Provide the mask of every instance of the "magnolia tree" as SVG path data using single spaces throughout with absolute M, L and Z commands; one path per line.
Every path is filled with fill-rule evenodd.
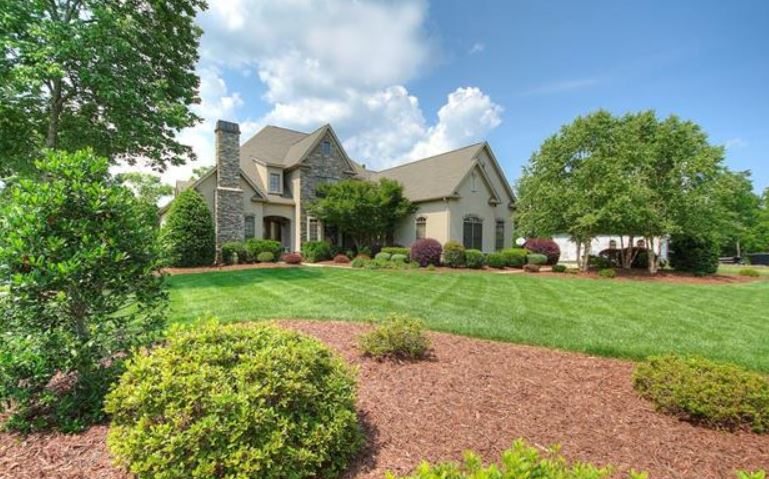
M 696 237 L 711 237 L 728 227 L 729 209 L 722 193 L 726 171 L 723 148 L 710 145 L 704 132 L 694 123 L 681 120 L 674 116 L 660 121 L 652 111 L 616 117 L 605 111 L 599 111 L 584 117 L 580 117 L 546 140 L 527 165 L 518 183 L 517 221 L 520 232 L 532 235 L 549 235 L 566 232 L 580 247 L 580 266 L 587 270 L 591 240 L 600 234 L 630 235 L 629 245 L 623 245 L 622 265 L 628 268 L 633 261 L 635 239 L 644 239 L 647 247 L 649 271 L 655 273 L 658 267 L 659 238 L 682 233 Z

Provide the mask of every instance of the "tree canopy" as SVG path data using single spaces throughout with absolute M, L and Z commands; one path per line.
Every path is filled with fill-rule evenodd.
M 736 181 L 737 177 L 729 173 L 724 164 L 724 148 L 708 144 L 707 136 L 697 124 L 671 116 L 661 121 L 650 111 L 616 117 L 605 111 L 599 111 L 577 119 L 546 140 L 527 165 L 518 183 L 518 204 L 517 225 L 523 234 L 546 235 L 566 233 L 585 246 L 585 259 L 589 253 L 590 240 L 600 234 L 628 235 L 645 239 L 650 251 L 649 270 L 656 271 L 655 238 L 672 234 L 685 233 L 694 237 L 704 237 L 734 226 L 733 204 L 725 200 L 724 187 L 728 180 Z
M 111 161 L 123 159 L 133 164 L 140 157 L 159 170 L 170 164 L 182 164 L 193 155 L 190 148 L 177 142 L 176 135 L 181 129 L 195 124 L 199 119 L 189 108 L 197 99 L 198 78 L 194 72 L 201 29 L 195 23 L 196 12 L 206 7 L 205 0 L 3 0 L 0 18 L 0 154 L 3 158 L 0 176 L 31 172 L 42 148 L 76 151 L 87 146 Z
M 308 211 L 324 223 L 336 226 L 341 232 L 350 236 L 358 247 L 371 245 L 376 243 L 383 244 L 394 230 L 397 223 L 408 215 L 416 211 L 416 207 L 403 195 L 403 186 L 395 180 L 383 179 L 377 182 L 349 179 L 337 182 L 322 184 L 318 192 L 318 199 L 311 204 Z

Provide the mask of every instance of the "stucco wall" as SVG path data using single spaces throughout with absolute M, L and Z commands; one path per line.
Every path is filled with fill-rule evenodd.
M 399 245 L 410 246 L 416 239 L 416 219 L 419 217 L 425 217 L 426 221 L 426 237 L 436 239 L 442 244 L 448 241 L 448 206 L 446 202 L 442 201 L 423 202 L 417 205 L 419 209 L 415 214 L 410 215 L 401 222 L 396 228 L 394 235 L 394 242 Z

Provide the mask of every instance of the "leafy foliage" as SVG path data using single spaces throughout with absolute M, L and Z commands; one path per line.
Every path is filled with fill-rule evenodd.
M 434 266 L 440 264 L 442 249 L 441 245 L 437 240 L 428 238 L 415 241 L 411 246 L 410 255 L 411 260 L 417 263 L 422 267 L 430 265 Z
M 107 444 L 118 463 L 143 478 L 232 478 L 253 477 L 268 478 L 307 477 L 335 478 L 363 442 L 355 408 L 355 380 L 352 370 L 323 344 L 306 336 L 268 325 L 220 325 L 208 323 L 195 329 L 173 329 L 165 346 L 131 359 L 118 385 L 107 397 L 106 410 L 113 416 Z
M 396 253 L 389 258 L 393 262 L 407 263 L 408 261 L 408 255 Z
M 616 277 L 617 275 L 616 270 L 613 268 L 603 268 L 605 269 L 600 269 L 597 274 L 600 277 L 608 279 L 612 279 Z
M 507 260 L 505 256 L 502 252 L 492 252 L 487 255 L 486 259 L 486 263 L 491 267 L 499 269 L 503 269 L 507 264 Z
M 295 253 L 286 253 L 281 256 L 281 260 L 286 263 L 289 264 L 301 264 L 303 260 L 303 256 L 299 253 L 293 252 Z
M 443 264 L 448 267 L 455 268 L 461 267 L 465 265 L 465 246 L 458 242 L 452 240 L 447 242 L 443 246 Z
M 248 256 L 245 242 L 228 242 L 221 245 L 222 260 L 227 264 L 234 264 L 237 257 L 238 263 L 246 263 L 248 260 Z
M 447 463 L 432 465 L 424 462 L 410 475 L 397 478 L 391 473 L 387 472 L 386 479 L 511 479 L 528 478 L 551 479 L 602 479 L 611 477 L 613 471 L 611 467 L 600 468 L 588 463 L 579 463 L 569 464 L 563 457 L 558 454 L 559 448 L 555 446 L 550 448 L 543 454 L 537 449 L 526 444 L 524 440 L 518 439 L 513 443 L 511 448 L 503 452 L 500 458 L 499 465 L 484 465 L 481 458 L 473 452 L 466 452 L 463 464 Z M 627 475 L 627 479 L 646 479 L 649 475 L 632 471 Z
M 0 283 L 7 282 L 9 289 L 0 318 L 0 405 L 11 406 L 8 427 L 24 431 L 53 427 L 68 431 L 78 430 L 103 417 L 101 400 L 121 369 L 124 356 L 134 348 L 151 344 L 163 330 L 167 297 L 157 271 L 160 265 L 156 226 L 142 214 L 143 204 L 108 174 L 108 160 L 95 156 L 90 150 L 72 154 L 50 153 L 35 165 L 46 180 L 38 182 L 24 178 L 10 186 L 6 201 L 0 204 Z
M 562 264 L 556 264 L 552 266 L 552 271 L 558 273 L 562 273 L 566 272 L 567 268 L 567 266 Z
M 309 212 L 326 224 L 336 226 L 341 232 L 352 238 L 358 248 L 375 244 L 385 244 L 388 234 L 392 232 L 399 221 L 416 211 L 416 207 L 403 194 L 403 186 L 394 180 L 382 179 L 378 182 L 351 179 L 321 184 L 318 193 L 318 199 L 309 206 Z
M 555 265 L 560 258 L 560 248 L 554 240 L 550 238 L 529 238 L 523 246 L 528 250 L 533 253 L 541 254 L 547 257 L 546 265 Z
M 392 255 L 391 254 L 386 252 L 380 251 L 380 252 L 376 254 L 374 258 L 377 260 L 384 261 L 388 261 L 390 260 Z
M 259 254 L 266 252 L 272 253 L 274 258 L 279 258 L 283 251 L 283 247 L 280 242 L 274 240 L 258 239 L 252 238 L 247 240 L 245 245 L 249 261 L 256 260 Z
M 264 251 L 260 253 L 256 256 L 256 261 L 260 263 L 270 262 L 274 262 L 275 260 L 275 256 L 272 252 L 268 251 Z
M 541 254 L 535 253 L 531 253 L 526 256 L 526 260 L 527 264 L 542 265 L 547 264 L 548 260 L 547 256 Z
M 377 358 L 416 359 L 421 359 L 425 357 L 430 347 L 430 342 L 424 332 L 424 322 L 406 315 L 392 314 L 386 318 L 372 331 L 361 336 L 359 340 L 359 346 L 365 355 Z
M 673 355 L 664 355 L 650 358 L 635 369 L 633 380 L 634 386 L 641 396 L 655 403 L 658 409 L 664 412 L 715 428 L 736 429 L 747 428 L 759 433 L 769 432 L 769 381 L 766 377 L 731 364 L 719 363 L 698 357 L 681 357 Z
M 671 267 L 678 271 L 694 273 L 696 275 L 708 275 L 717 273 L 719 258 L 719 245 L 713 237 L 702 237 L 698 238 L 690 235 L 673 235 L 670 240 L 670 245 L 669 258 Z
M 171 204 L 166 221 L 162 230 L 162 239 L 171 265 L 180 267 L 209 266 L 214 262 L 215 248 L 215 229 L 212 216 L 201 194 L 191 187 L 178 195 Z
M 504 257 L 506 261 L 507 267 L 522 268 L 526 261 L 527 256 L 529 253 L 527 249 L 521 248 L 509 248 L 501 251 L 501 253 Z
M 132 163 L 138 158 L 146 158 L 153 167 L 162 168 L 170 164 L 181 164 L 193 155 L 191 148 L 177 143 L 177 132 L 200 121 L 189 107 L 196 102 L 198 43 L 202 31 L 195 23 L 195 15 L 207 4 L 202 0 L 167 0 L 152 2 L 133 0 L 32 1 L 27 0 L 5 0 L 2 5 L 4 15 L 0 16 L 0 85 L 0 118 L 0 152 L 3 158 L 0 176 L 12 172 L 28 173 L 32 170 L 32 159 L 38 156 L 43 147 L 72 151 L 91 146 L 98 155 L 114 160 L 120 157 Z
M 760 277 L 760 273 L 756 270 L 751 268 L 743 268 L 738 271 L 739 276 L 752 277 Z
M 481 269 L 484 265 L 486 261 L 485 255 L 479 250 L 475 249 L 469 249 L 465 251 L 465 264 L 467 268 L 476 269 Z
M 309 241 L 302 244 L 301 249 L 302 254 L 306 261 L 312 263 L 331 259 L 332 255 L 332 249 L 330 244 L 326 241 Z
M 396 246 L 391 246 L 387 247 L 383 247 L 380 252 L 383 252 L 388 253 L 392 255 L 399 254 L 404 255 L 408 257 L 409 253 L 409 248 Z

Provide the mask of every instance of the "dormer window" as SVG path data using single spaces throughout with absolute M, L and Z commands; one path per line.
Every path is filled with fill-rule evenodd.
M 323 141 L 321 147 L 323 156 L 324 155 L 330 155 L 331 153 L 331 145 L 330 141 Z
M 280 173 L 269 173 L 269 193 L 276 194 L 282 193 L 282 178 Z

